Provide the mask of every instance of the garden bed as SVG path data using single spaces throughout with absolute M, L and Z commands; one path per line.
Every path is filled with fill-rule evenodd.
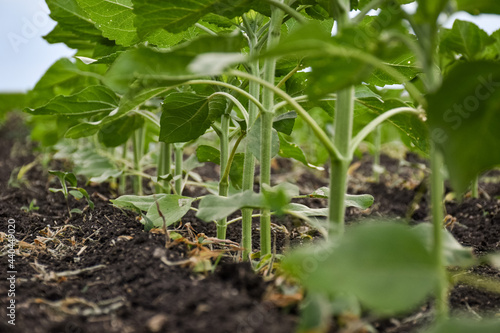
M 15 219 L 15 234 L 17 241 L 15 262 L 16 276 L 15 293 L 16 315 L 15 326 L 7 325 L 5 318 L 0 324 L 0 332 L 204 332 L 293 332 L 299 320 L 297 300 L 301 297 L 300 293 L 285 296 L 278 293 L 277 281 L 257 275 L 248 264 L 234 263 L 235 252 L 229 252 L 215 267 L 214 272 L 194 273 L 191 267 L 199 256 L 193 255 L 184 243 L 172 244 L 165 250 L 165 235 L 155 232 L 145 232 L 134 214 L 114 208 L 108 201 L 112 194 L 104 185 L 87 188 L 96 206 L 94 210 L 85 209 L 85 201 L 71 203 L 85 212 L 68 219 L 63 195 L 48 192 L 48 176 L 39 163 L 26 173 L 26 182 L 15 187 L 7 186 L 13 170 L 34 161 L 30 146 L 25 143 L 23 130 L 12 120 L 1 129 L 0 144 L 0 215 L 2 219 L 2 232 L 7 232 L 8 219 Z M 375 198 L 375 204 L 364 212 L 350 207 L 347 212 L 349 222 L 362 217 L 380 217 L 403 218 L 409 214 L 417 222 L 428 220 L 427 194 L 425 188 L 425 165 L 411 154 L 404 163 L 386 156 L 381 161 L 387 171 L 380 184 L 369 182 L 371 160 L 367 155 L 351 167 L 350 193 L 371 193 Z M 467 199 L 461 203 L 453 201 L 447 203 L 447 212 L 458 220 L 452 225 L 452 232 L 463 245 L 473 247 L 478 256 L 500 250 L 500 201 L 494 197 L 500 195 L 500 185 L 491 181 L 496 172 L 491 172 L 481 187 L 487 190 L 480 199 Z M 452 312 L 471 317 L 500 314 L 500 295 L 459 283 L 452 291 L 450 297 Z M 381 332 L 411 332 L 431 321 L 433 304 L 429 303 L 407 316 L 400 318 L 378 319 L 367 314 L 363 321 L 369 322 Z M 281 253 L 290 244 L 306 242 L 311 231 L 288 217 L 273 221 L 286 226 L 288 235 L 276 228 L 276 250 Z M 292 164 L 276 162 L 274 172 L 274 181 L 295 174 L 297 184 L 303 189 L 317 188 L 327 182 L 320 175 L 297 169 Z M 215 237 L 215 225 L 202 222 L 189 212 L 177 232 L 188 239 L 199 233 Z M 500 273 L 487 265 L 473 269 L 476 274 L 490 278 L 500 278 Z M 237 243 L 240 239 L 239 224 L 233 223 L 228 230 L 228 238 Z M 2 268 L 1 300 L 4 308 L 7 294 L 6 270 Z M 347 323 L 348 332 L 366 332 L 353 329 L 361 321 L 352 317 Z M 34 198 L 39 209 L 25 212 L 20 207 L 28 206 Z M 257 220 L 254 224 L 254 244 L 258 239 Z M 319 198 L 308 202 L 318 206 L 325 204 Z M 210 175 L 212 170 L 199 169 L 200 175 Z M 189 188 L 190 195 L 196 195 L 197 189 Z M 8 241 L 2 233 L 2 248 Z M 414 200 L 417 193 L 422 193 L 420 200 Z M 331 332 L 340 332 L 339 328 L 332 328 Z

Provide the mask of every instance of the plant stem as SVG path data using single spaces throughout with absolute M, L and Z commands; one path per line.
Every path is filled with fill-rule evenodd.
M 228 113 L 224 113 L 221 118 L 220 148 L 220 171 L 219 192 L 219 196 L 227 197 L 228 193 L 228 189 L 229 185 L 227 179 L 224 179 L 224 176 L 228 168 L 229 152 L 229 132 L 230 118 Z M 227 221 L 227 217 L 217 221 L 217 238 L 222 239 L 226 239 Z
M 164 142 L 159 142 L 159 155 L 158 160 L 157 177 L 171 173 L 171 162 L 172 156 L 171 145 Z M 170 182 L 167 180 L 162 180 L 158 179 L 158 182 L 163 186 L 157 186 L 156 191 L 158 193 L 162 192 L 166 193 L 170 193 L 171 189 L 170 188 Z
M 262 104 L 265 110 L 262 114 L 261 135 L 260 184 L 261 192 L 264 185 L 270 185 L 271 181 L 271 166 L 272 126 L 274 113 L 271 112 L 274 104 L 274 94 L 273 90 L 265 89 L 262 94 Z M 271 216 L 269 208 L 261 210 L 260 227 L 260 244 L 261 258 L 271 253 Z M 279 41 L 281 32 L 281 26 L 284 15 L 283 11 L 273 6 L 272 9 L 271 19 L 268 33 L 267 48 L 270 49 L 276 45 Z M 269 58 L 265 60 L 263 70 L 263 80 L 273 86 L 274 86 L 276 62 L 276 58 Z
M 443 158 L 441 154 L 437 149 L 433 143 L 431 149 L 431 194 L 432 210 L 433 232 L 434 241 L 433 248 L 433 252 L 435 260 L 435 268 L 439 279 L 436 294 L 436 317 L 438 321 L 446 319 L 448 315 L 448 281 L 446 273 L 446 269 L 444 260 L 443 245 L 443 226 L 444 210 L 443 206 L 444 186 L 442 172 L 443 162 Z
M 381 129 L 381 125 L 378 125 L 374 133 L 374 158 L 373 167 L 372 169 L 374 178 L 376 183 L 380 183 L 380 168 L 381 142 L 381 135 L 382 137 Z
M 121 195 L 125 194 L 126 190 L 126 180 L 127 178 L 124 171 L 123 169 L 122 174 L 120 177 L 119 190 L 120 195 Z M 127 158 L 127 153 L 128 141 L 124 143 L 122 147 L 123 147 L 122 156 L 122 160 L 126 160 Z
M 134 170 L 141 172 L 140 162 L 142 158 L 143 154 L 144 143 L 144 139 L 145 131 L 143 126 L 134 132 L 133 139 L 134 161 Z M 134 193 L 138 195 L 143 195 L 142 182 L 142 176 L 138 175 L 134 177 Z
M 347 173 L 350 162 L 352 158 L 350 153 L 352 134 L 354 106 L 354 87 L 351 86 L 337 92 L 337 100 L 335 113 L 333 142 L 339 153 L 344 158 L 338 159 L 331 158 L 330 183 L 330 194 L 328 206 L 329 235 L 332 240 L 340 239 L 344 232 L 345 206 L 345 195 L 347 191 Z M 341 34 L 343 29 L 349 24 L 349 8 L 341 9 L 340 4 L 336 3 L 337 9 L 336 19 L 338 27 L 339 34 Z
M 473 179 L 471 187 L 471 194 L 472 198 L 479 198 L 479 175 Z
M 304 120 L 311 128 L 314 134 L 321 142 L 325 147 L 332 158 L 343 158 L 339 152 L 332 142 L 327 134 L 323 130 L 302 106 L 292 97 L 282 90 L 277 88 L 270 83 L 251 74 L 236 70 L 230 70 L 229 74 L 245 78 L 252 82 L 252 81 L 256 82 L 260 85 L 270 90 L 275 94 L 280 97 L 284 100 L 291 106 L 295 109 L 295 110 Z
M 354 87 L 350 87 L 337 92 L 337 107 L 335 115 L 334 134 L 334 143 L 342 156 L 350 156 L 343 159 L 331 159 L 330 185 L 329 212 L 328 220 L 330 225 L 329 232 L 329 236 L 337 238 L 341 237 L 344 231 L 345 203 L 345 194 L 347 191 L 347 172 L 351 158 L 349 153 L 353 122 L 354 98 Z
M 177 195 L 182 195 L 182 179 L 183 157 L 183 146 L 180 144 L 176 144 L 175 146 L 174 144 L 175 150 L 175 178 L 176 176 L 175 183 L 175 190 Z
M 242 252 L 242 260 L 244 261 L 248 260 L 252 250 L 252 218 L 253 210 L 249 208 L 244 208 L 242 211 L 242 238 L 241 242 Z M 244 165 L 243 170 L 242 191 L 253 190 L 255 167 L 255 158 L 250 151 L 248 144 L 245 146 Z M 250 129 L 258 115 L 258 109 L 255 103 L 249 102 L 248 108 L 249 120 L 247 131 Z M 254 81 L 249 81 L 249 93 L 257 99 L 260 97 L 260 87 L 258 83 Z M 259 62 L 256 61 L 250 64 L 250 66 L 253 75 L 259 75 Z M 251 53 L 253 50 L 253 45 L 257 44 L 257 39 L 255 38 L 251 42 Z

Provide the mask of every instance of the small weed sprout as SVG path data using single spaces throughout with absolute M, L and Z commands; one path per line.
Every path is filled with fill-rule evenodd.
M 90 208 L 94 210 L 94 204 L 91 200 L 87 192 L 84 188 L 77 187 L 77 181 L 76 177 L 73 173 L 53 170 L 50 170 L 49 173 L 56 176 L 59 180 L 62 188 L 49 188 L 50 191 L 55 193 L 62 192 L 65 198 L 68 213 L 71 218 L 72 213 L 77 213 L 81 214 L 83 212 L 77 208 L 70 209 L 69 204 L 69 195 L 73 196 L 77 201 L 85 197 L 87 201 Z

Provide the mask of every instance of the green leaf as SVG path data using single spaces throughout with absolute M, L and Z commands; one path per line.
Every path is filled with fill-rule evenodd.
M 126 116 L 118 119 L 102 127 L 99 132 L 98 140 L 107 147 L 116 147 L 126 142 L 130 138 L 134 131 L 140 128 L 144 125 L 144 119 L 142 116 L 135 114 L 136 115 Z
M 86 71 L 79 69 L 77 65 L 66 58 L 61 58 L 54 63 L 45 73 L 32 90 L 27 94 L 27 102 L 30 107 L 37 107 L 45 105 L 53 98 L 59 95 L 71 95 L 89 86 L 98 85 L 100 76 L 96 73 L 92 71 Z
M 242 153 L 238 153 L 234 156 L 229 175 L 231 183 L 236 189 L 240 189 L 242 185 L 243 172 L 244 154 Z M 220 165 L 220 151 L 213 147 L 205 145 L 199 145 L 196 151 L 197 158 L 199 162 L 211 162 Z
M 83 9 L 78 4 L 76 0 L 46 0 L 47 5 L 51 11 L 50 16 L 53 20 L 57 21 L 61 29 L 72 33 L 73 35 L 78 36 L 82 39 L 92 41 L 102 41 L 103 39 L 101 32 L 94 25 L 95 23 Z
M 273 128 L 277 131 L 283 133 L 287 135 L 291 135 L 294 126 L 295 120 L 297 117 L 297 113 L 294 111 L 289 111 L 291 112 L 284 113 L 278 116 L 273 119 Z
M 429 136 L 427 126 L 421 118 L 414 114 L 404 113 L 393 116 L 387 121 L 393 124 L 401 133 L 402 140 L 409 139 L 412 145 L 426 154 L 429 150 Z M 366 117 L 368 122 L 375 118 L 375 117 L 395 108 L 404 107 L 408 107 L 411 106 L 398 99 L 387 98 L 383 101 L 379 98 L 366 98 L 362 99 L 356 99 L 355 110 L 355 116 L 359 123 L 362 116 Z
M 249 151 L 260 161 L 261 155 L 261 124 L 262 122 L 260 117 L 256 119 L 256 120 L 252 126 L 246 138 Z M 278 134 L 276 130 L 272 128 L 272 140 L 271 153 L 271 157 L 273 157 L 279 153 L 280 147 L 280 142 Z
M 451 184 L 456 191 L 461 193 L 465 191 L 474 178 L 481 172 L 492 168 L 500 164 L 500 132 L 497 127 L 500 122 L 500 63 L 485 61 L 476 61 L 460 64 L 454 67 L 444 79 L 441 88 L 436 92 L 428 97 L 429 106 L 428 111 L 428 120 L 431 138 L 443 153 L 446 165 L 449 172 Z M 478 145 L 476 140 L 481 140 Z
M 47 42 L 53 44 L 60 43 L 64 43 L 69 47 L 73 49 L 83 50 L 88 49 L 92 49 L 96 46 L 95 42 L 84 38 L 72 31 L 64 28 L 59 24 L 57 24 L 52 31 L 43 37 Z
M 73 95 L 67 96 L 58 96 L 54 98 L 45 105 L 35 109 L 26 109 L 25 111 L 31 114 L 38 115 L 81 116 L 82 117 L 86 117 L 105 112 L 110 112 L 118 108 L 119 98 L 112 90 L 103 86 L 91 86 Z
M 410 310 L 426 300 L 429 294 L 435 289 L 438 279 L 432 256 L 420 239 L 409 227 L 393 223 L 371 223 L 353 227 L 347 230 L 343 238 L 337 246 L 321 243 L 307 248 L 301 249 L 287 256 L 282 263 L 282 268 L 300 279 L 311 292 L 316 292 L 328 295 L 334 295 L 340 292 L 354 294 L 364 305 L 378 313 L 389 314 L 404 312 Z
M 156 200 L 160 200 L 167 194 L 157 194 L 155 195 L 144 196 L 128 195 L 124 195 L 119 197 L 115 199 L 110 200 L 113 205 L 114 206 L 119 208 L 128 209 L 136 211 L 148 211 L 155 202 L 155 198 Z
M 254 1 L 246 0 L 238 0 L 234 1 L 224 0 L 175 1 L 174 0 L 133 0 L 134 6 L 134 12 L 137 16 L 135 24 L 138 28 L 139 35 L 143 36 L 159 28 L 162 28 L 170 32 L 182 32 L 197 22 L 206 14 L 213 13 L 229 18 L 241 15 L 251 9 Z
M 435 327 L 425 333 L 496 333 L 500 331 L 500 320 L 488 319 L 477 320 L 465 319 L 459 319 L 455 318 L 442 322 L 438 323 Z
M 448 266 L 460 266 L 465 267 L 470 266 L 476 262 L 473 253 L 473 249 L 470 247 L 464 247 L 458 242 L 448 230 L 442 228 L 443 240 L 443 255 L 445 259 L 445 264 Z M 429 223 L 421 223 L 413 228 L 415 232 L 419 235 L 429 251 L 432 251 L 434 242 L 433 233 L 433 226 Z
M 369 208 L 373 204 L 374 200 L 373 196 L 367 194 L 359 195 L 352 195 L 346 194 L 344 202 L 345 202 L 346 207 L 355 207 L 361 209 L 365 209 Z M 329 198 L 330 194 L 330 189 L 327 187 L 321 187 L 309 195 L 312 198 Z
M 76 199 L 78 200 L 84 197 L 82 193 L 80 191 L 76 190 L 70 190 L 69 193 L 70 194 Z
M 328 215 L 328 208 L 311 208 L 305 205 L 295 203 L 291 203 L 285 207 L 285 212 L 290 212 L 297 213 L 306 217 L 327 217 Z
M 157 200 L 160 210 L 165 218 L 166 226 L 168 226 L 178 221 L 190 210 L 192 202 L 196 199 L 194 198 L 186 197 L 178 195 L 169 194 Z M 159 214 L 158 209 L 155 202 L 149 208 L 146 215 L 152 222 L 154 226 L 159 227 L 163 227 L 163 220 Z
M 217 149 L 213 147 L 205 145 L 200 145 L 196 150 L 196 154 L 199 162 L 211 162 L 220 165 L 220 151 Z
M 285 182 L 278 185 L 271 187 L 265 184 L 263 185 L 262 192 L 265 206 L 270 207 L 271 210 L 276 212 L 277 215 L 282 215 L 285 213 L 285 209 L 290 202 L 291 198 L 299 195 L 299 189 L 296 185 L 289 183 Z
M 280 145 L 279 143 L 279 156 L 286 158 L 292 158 L 302 163 L 307 166 L 311 165 L 308 163 L 303 151 L 301 150 L 299 146 L 291 142 L 287 141 L 283 134 L 279 133 L 278 133 Z
M 127 94 L 120 99 L 120 103 L 117 112 L 113 112 L 99 120 L 95 120 L 90 122 L 83 122 L 70 128 L 65 134 L 65 137 L 75 139 L 92 135 L 96 133 L 105 126 L 119 119 L 128 113 L 141 105 L 146 101 L 167 91 L 167 88 L 150 88 L 142 91 L 137 94 Z
M 162 105 L 162 110 L 160 136 L 159 140 L 166 143 L 183 142 L 187 142 L 196 139 L 205 133 L 212 123 L 222 115 L 223 111 L 221 105 L 225 105 L 225 99 L 221 96 L 217 96 L 210 98 L 190 93 L 180 93 L 176 92 L 167 96 Z
M 471 22 L 455 20 L 452 29 L 447 31 L 442 40 L 440 46 L 440 52 L 452 52 L 458 55 L 463 55 L 468 61 L 476 60 L 480 60 L 482 54 L 486 47 L 494 42 L 494 38 L 490 37 L 487 33 Z
M 456 0 L 458 10 L 466 11 L 473 15 L 486 14 L 484 13 L 495 14 L 500 14 L 500 2 L 496 1 L 488 0 Z
M 413 79 L 421 72 L 420 68 L 416 66 L 417 59 L 415 55 L 410 52 L 406 52 L 397 55 L 386 60 L 386 64 L 396 70 L 401 74 L 409 81 Z M 398 84 L 402 83 L 387 74 L 387 73 L 379 69 L 375 69 L 371 75 L 366 81 L 371 84 L 382 87 L 386 85 Z
M 117 92 L 124 93 L 128 91 L 134 80 L 138 79 L 139 83 L 137 84 L 140 89 L 153 88 L 178 84 L 191 79 L 199 77 L 199 74 L 192 72 L 188 65 L 200 54 L 205 53 L 225 53 L 240 52 L 245 43 L 242 34 L 232 36 L 225 35 L 219 36 L 202 36 L 167 51 L 143 47 L 129 50 L 120 54 L 107 73 L 104 82 Z
M 103 36 L 104 36 L 111 40 L 115 40 L 118 45 L 129 46 L 134 44 L 139 41 L 133 22 L 135 16 L 132 11 L 132 0 L 76 0 L 80 6 L 94 23 L 97 28 L 102 31 Z
M 219 220 L 230 215 L 238 210 L 242 208 L 252 208 L 257 209 L 263 207 L 263 199 L 262 194 L 255 193 L 251 190 L 248 190 L 232 196 L 226 197 L 211 195 L 205 197 L 200 201 L 199 210 L 196 216 L 205 221 Z

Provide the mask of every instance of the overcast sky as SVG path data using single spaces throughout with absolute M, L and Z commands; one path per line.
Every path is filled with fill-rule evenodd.
M 68 48 L 63 44 L 49 44 L 41 37 L 51 31 L 55 24 L 48 16 L 49 10 L 43 0 L 0 0 L 0 92 L 7 92 L 25 91 L 31 89 L 51 64 L 61 57 L 70 57 L 76 52 Z M 457 18 L 474 22 L 490 34 L 500 28 L 500 17 L 493 15 L 483 15 L 479 17 L 474 17 L 465 13 L 454 14 L 453 19 Z M 451 27 L 453 20 L 448 20 L 444 26 Z

